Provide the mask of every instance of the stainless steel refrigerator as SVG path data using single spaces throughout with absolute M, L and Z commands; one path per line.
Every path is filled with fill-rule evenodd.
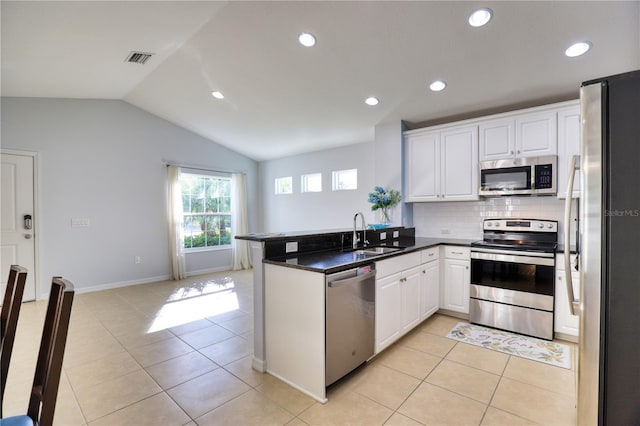
M 640 70 L 582 83 L 580 93 L 581 103 L 582 137 L 581 152 L 578 163 L 582 191 L 579 201 L 579 268 L 581 280 L 580 299 L 568 301 L 580 317 L 580 337 L 578 369 L 578 425 L 640 425 Z M 573 293 L 569 276 L 568 289 L 571 298 Z

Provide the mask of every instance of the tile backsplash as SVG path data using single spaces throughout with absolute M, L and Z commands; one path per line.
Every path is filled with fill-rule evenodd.
M 559 241 L 563 241 L 564 200 L 559 200 L 554 197 L 499 197 L 467 202 L 449 202 L 413 203 L 413 224 L 416 230 L 416 236 L 423 237 L 435 237 L 477 239 L 482 239 L 482 220 L 489 218 L 502 218 L 506 217 L 536 219 L 550 219 L 559 221 Z M 572 211 L 572 235 L 575 235 L 575 205 Z

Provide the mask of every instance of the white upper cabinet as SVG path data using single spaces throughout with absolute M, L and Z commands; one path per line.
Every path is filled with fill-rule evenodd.
M 479 124 L 479 139 L 480 161 L 484 161 L 520 157 L 556 155 L 557 151 L 556 118 L 556 111 L 542 111 L 544 112 L 525 113 L 513 115 L 509 117 L 485 121 Z
M 460 127 L 445 128 L 440 131 L 411 133 L 406 136 L 405 149 L 405 201 L 410 202 L 478 200 L 478 149 L 477 126 L 462 126 Z
M 441 135 L 441 201 L 449 201 L 474 200 L 478 199 L 478 149 L 477 126 L 467 126 L 444 131 Z
M 438 201 L 440 192 L 440 132 L 427 132 L 407 136 L 405 149 L 406 151 L 406 201 Z
M 566 191 L 568 163 L 572 155 L 578 154 L 580 139 L 580 122 L 578 101 L 563 102 L 440 125 L 422 129 L 411 130 L 404 133 L 404 201 L 409 202 L 458 201 L 478 200 L 479 161 L 483 161 L 557 155 L 558 195 L 561 199 Z M 579 189 L 575 189 L 573 196 L 578 196 Z
M 479 125 L 479 143 L 480 149 L 479 156 L 481 161 L 495 160 L 512 157 L 515 153 L 515 121 L 511 118 L 507 119 L 500 119 L 487 121 Z
M 515 123 L 516 156 L 524 157 L 535 156 L 557 155 L 556 111 L 550 111 L 548 112 L 530 113 L 516 116 Z
M 576 101 L 576 105 L 559 110 L 557 114 L 558 126 L 558 182 L 558 198 L 566 198 L 566 194 L 569 175 L 569 167 L 572 156 L 579 155 L 580 149 L 580 110 L 579 103 Z M 572 197 L 576 198 L 580 196 L 580 184 L 577 173 L 574 180 L 574 188 Z

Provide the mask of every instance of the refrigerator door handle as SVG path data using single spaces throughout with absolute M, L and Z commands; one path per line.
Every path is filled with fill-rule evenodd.
M 576 299 L 574 293 L 571 273 L 572 271 L 570 255 L 570 232 L 571 214 L 572 196 L 573 192 L 575 171 L 579 170 L 580 157 L 575 155 L 571 158 L 569 170 L 567 190 L 565 202 L 564 231 L 564 248 L 565 278 L 565 282 L 567 287 L 567 291 L 570 313 L 573 315 L 577 315 L 579 311 L 580 301 Z

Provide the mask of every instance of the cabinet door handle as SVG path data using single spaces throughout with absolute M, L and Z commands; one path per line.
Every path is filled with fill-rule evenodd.
M 467 266 L 464 268 L 468 270 L 469 268 L 469 266 Z
M 433 253 L 429 253 L 428 256 L 432 256 L 435 254 Z
M 514 153 L 514 151 L 510 151 L 510 154 L 513 155 Z
M 463 255 L 463 253 L 461 252 L 453 252 L 453 251 L 450 253 L 458 255 Z

